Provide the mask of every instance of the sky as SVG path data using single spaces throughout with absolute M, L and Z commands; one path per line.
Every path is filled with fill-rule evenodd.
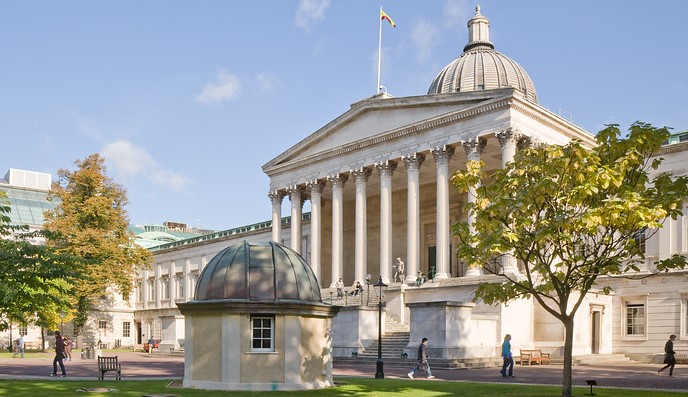
M 0 1 L 0 177 L 11 168 L 51 173 L 55 179 L 58 169 L 75 169 L 74 162 L 96 152 L 106 157 L 107 175 L 128 190 L 128 213 L 132 224 L 161 224 L 168 220 L 206 229 L 221 230 L 270 220 L 269 180 L 260 167 L 349 109 L 351 104 L 376 94 L 380 6 L 395 21 L 396 29 L 383 21 L 381 84 L 395 97 L 424 95 L 440 70 L 460 55 L 467 40 L 466 22 L 474 15 L 476 2 L 461 0 L 326 0 L 176 1 L 172 0 L 64 1 Z M 540 104 L 594 134 L 612 122 L 626 129 L 636 120 L 688 131 L 688 32 L 685 27 L 688 1 L 616 1 L 480 0 L 481 13 L 490 20 L 490 37 L 497 50 L 521 64 L 534 82 Z M 289 200 L 284 200 L 282 214 L 289 214 Z

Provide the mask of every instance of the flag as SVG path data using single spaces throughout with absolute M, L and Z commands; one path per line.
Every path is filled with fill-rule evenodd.
M 396 27 L 396 25 L 392 19 L 380 8 L 380 19 L 382 20 L 386 20 L 394 27 Z

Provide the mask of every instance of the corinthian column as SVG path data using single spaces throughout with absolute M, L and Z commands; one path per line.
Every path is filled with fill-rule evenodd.
M 480 161 L 482 152 L 486 145 L 486 139 L 481 137 L 465 141 L 461 142 L 466 152 L 468 161 Z M 467 200 L 470 203 L 475 203 L 476 199 L 476 192 L 477 186 L 471 186 L 469 188 Z M 478 267 L 470 267 L 466 273 L 466 276 L 478 276 L 482 274 L 482 269 Z M 475 216 L 473 211 L 469 211 L 468 216 L 469 229 L 471 233 L 474 231 Z
M 397 165 L 396 161 L 389 160 L 383 163 L 379 163 L 375 165 L 378 171 L 380 178 L 380 238 L 380 258 L 379 271 L 384 283 L 390 283 L 390 274 L 392 262 L 392 177 Z
M 322 222 L 321 218 L 322 212 L 321 200 L 322 194 L 325 184 L 325 182 L 321 180 L 308 181 L 307 185 L 306 185 L 310 192 L 311 202 L 311 252 L 310 265 L 320 283 L 322 284 L 321 275 L 321 258 L 322 236 Z
M 495 134 L 501 146 L 502 164 L 502 168 L 506 168 L 506 164 L 513 161 L 517 150 L 517 144 L 521 136 L 521 135 L 511 128 L 509 128 Z M 511 252 L 505 252 L 501 258 L 502 272 L 515 274 L 518 273 L 518 267 L 516 258 L 512 254 Z
M 272 206 L 272 239 L 273 241 L 281 244 L 281 207 L 283 196 L 283 192 L 275 190 L 269 192 L 268 196 L 271 200 Z
M 291 203 L 291 249 L 300 254 L 301 252 L 302 228 L 302 191 L 300 186 L 293 186 L 287 189 Z
M 355 183 L 355 268 L 354 270 L 355 280 L 364 283 L 367 266 L 367 235 L 366 198 L 366 184 L 371 173 L 369 168 L 363 167 L 359 169 L 351 171 L 351 175 L 353 176 Z
M 437 248 L 436 261 L 436 272 L 434 278 L 439 279 L 445 279 L 449 277 L 449 264 L 450 254 L 449 249 L 450 245 L 449 214 L 449 193 L 448 195 L 449 179 L 448 164 L 455 151 L 454 147 L 446 145 L 445 146 L 436 148 L 431 151 L 436 163 L 437 169 L 437 178 L 436 185 L 437 193 L 436 236 L 436 244 Z
M 424 154 L 415 153 L 402 158 L 407 170 L 407 247 L 406 270 L 406 283 L 413 284 L 416 280 L 420 265 L 420 214 L 419 181 L 419 173 L 420 167 L 426 158 Z
M 347 175 L 338 174 L 328 177 L 328 179 L 332 186 L 332 260 L 331 283 L 330 288 L 334 288 L 336 282 L 343 274 L 343 188 L 348 178 Z

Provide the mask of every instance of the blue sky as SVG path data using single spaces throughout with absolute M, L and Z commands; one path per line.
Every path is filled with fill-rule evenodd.
M 353 0 L 151 1 L 27 1 L 0 1 L 0 130 L 3 138 L 0 174 L 11 168 L 53 173 L 62 168 L 74 169 L 73 162 L 95 152 L 105 154 L 109 175 L 127 189 L 132 224 L 175 222 L 220 230 L 270 219 L 269 183 L 260 166 L 347 110 L 352 103 L 375 94 L 377 75 L 378 21 L 380 5 L 398 26 L 383 25 L 382 83 L 393 96 L 424 95 L 436 74 L 460 54 L 467 40 L 466 22 L 474 13 L 476 2 L 457 0 L 391 1 Z M 487 1 L 479 2 L 483 14 L 491 20 L 490 35 L 496 49 L 522 65 L 535 83 L 540 104 L 594 133 L 610 122 L 625 127 L 637 120 L 688 131 L 688 34 L 685 29 L 687 1 Z M 287 199 L 282 214 L 289 214 Z

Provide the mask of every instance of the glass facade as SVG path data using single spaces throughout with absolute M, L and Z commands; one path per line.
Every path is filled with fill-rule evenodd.
M 9 216 L 13 225 L 27 225 L 31 226 L 42 227 L 44 223 L 44 211 L 53 210 L 56 204 L 47 200 L 48 191 L 35 190 L 8 185 L 0 183 L 0 190 L 6 194 L 11 210 Z

